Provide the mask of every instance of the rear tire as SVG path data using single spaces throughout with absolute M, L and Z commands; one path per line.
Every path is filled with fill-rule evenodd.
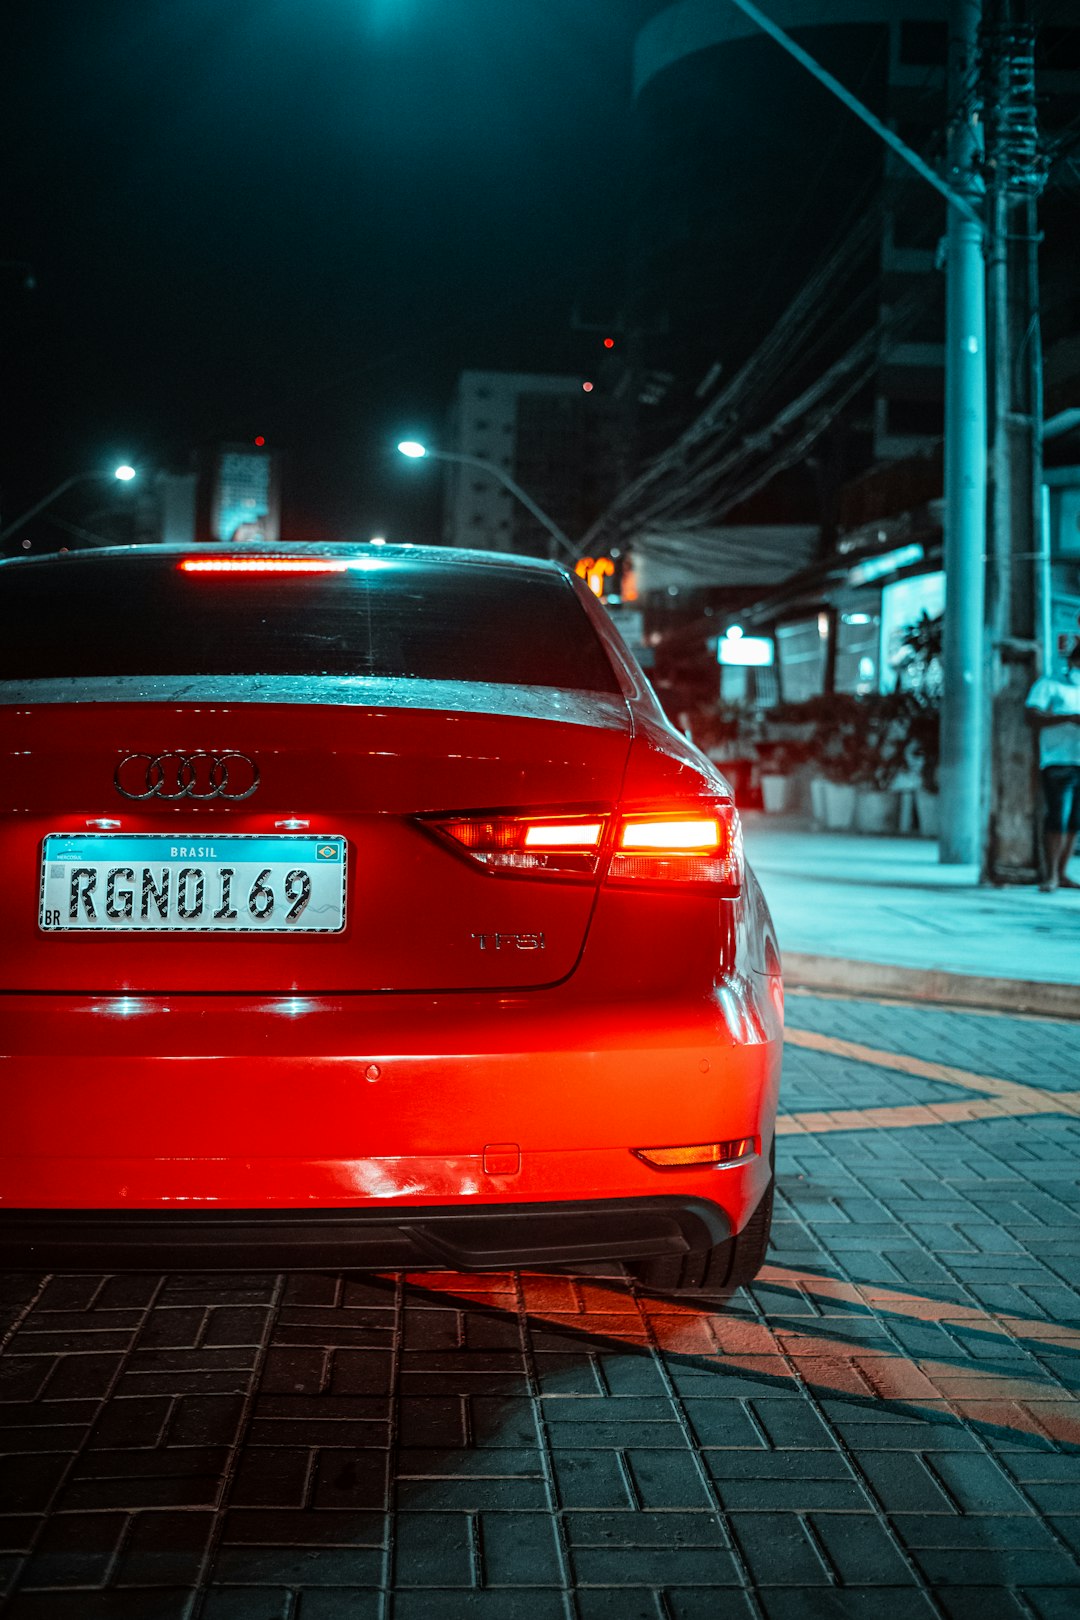
M 657 1292 L 677 1291 L 731 1295 L 737 1288 L 751 1284 L 765 1261 L 771 1231 L 775 1186 L 775 1169 L 765 1191 L 743 1231 L 711 1249 L 682 1256 L 650 1259 L 629 1263 L 627 1268 L 644 1289 Z

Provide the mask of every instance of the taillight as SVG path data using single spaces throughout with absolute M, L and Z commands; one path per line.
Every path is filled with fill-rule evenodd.
M 596 875 L 607 817 L 496 817 L 489 819 L 441 819 L 431 824 L 442 834 L 451 839 L 480 865 L 491 871 L 520 871 L 592 877 Z
M 742 886 L 743 866 L 741 823 L 733 806 L 720 803 L 705 810 L 637 814 L 621 817 L 607 875 L 609 881 L 617 883 L 657 883 L 704 887 L 736 895 Z
M 740 891 L 743 873 L 741 824 L 733 805 L 721 803 L 610 816 L 602 813 L 587 815 L 452 817 L 434 819 L 426 823 L 486 870 L 598 878 L 620 885 L 658 884 L 699 889 L 732 897 Z

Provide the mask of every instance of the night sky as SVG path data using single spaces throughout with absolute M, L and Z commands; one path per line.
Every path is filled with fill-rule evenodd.
M 6 523 L 66 475 L 122 460 L 181 470 L 194 447 L 261 435 L 286 454 L 286 536 L 434 538 L 436 469 L 405 465 L 391 447 L 407 433 L 437 439 L 456 373 L 465 367 L 580 371 L 596 339 L 570 329 L 572 306 L 594 311 L 618 302 L 624 253 L 632 39 L 657 0 L 62 0 L 9 12 L 3 92 L 3 259 L 29 262 L 38 285 L 26 292 L 18 266 L 2 268 L 5 418 L 0 493 Z M 56 509 L 82 519 L 105 487 Z

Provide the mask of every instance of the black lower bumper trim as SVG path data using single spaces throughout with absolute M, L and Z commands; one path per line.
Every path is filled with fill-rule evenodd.
M 437 1268 L 476 1270 L 648 1258 L 704 1251 L 731 1236 L 731 1223 L 723 1210 L 703 1198 L 662 1197 L 484 1206 L 422 1206 L 293 1211 L 119 1210 L 0 1210 L 0 1270 L 209 1270 L 213 1271 Z

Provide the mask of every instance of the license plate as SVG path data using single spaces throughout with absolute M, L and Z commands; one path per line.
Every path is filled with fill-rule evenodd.
M 56 834 L 45 837 L 42 854 L 40 928 L 48 931 L 326 933 L 342 931 L 345 921 L 346 843 L 342 837 L 236 835 L 183 837 L 172 834 Z

